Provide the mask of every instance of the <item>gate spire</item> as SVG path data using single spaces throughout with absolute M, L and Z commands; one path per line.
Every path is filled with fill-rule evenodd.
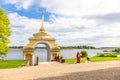
M 42 22 L 40 30 L 41 32 L 45 32 L 44 25 L 44 12 L 42 10 Z

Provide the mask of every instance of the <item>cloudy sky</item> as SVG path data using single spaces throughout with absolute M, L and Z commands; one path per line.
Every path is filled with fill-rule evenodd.
M 20 45 L 26 45 L 28 42 L 28 38 L 32 36 L 33 34 L 34 33 L 39 31 L 41 24 L 41 12 L 44 11 L 45 15 L 45 28 L 47 32 L 52 36 L 50 37 L 56 38 L 56 41 L 58 45 L 63 46 L 69 46 L 86 45 L 98 47 L 119 47 L 120 45 L 120 0 L 0 0 L 0 7 L 4 9 L 8 16 L 10 20 L 10 28 L 12 32 L 11 37 L 10 35 L 11 44 L 9 44 L 13 46 Z

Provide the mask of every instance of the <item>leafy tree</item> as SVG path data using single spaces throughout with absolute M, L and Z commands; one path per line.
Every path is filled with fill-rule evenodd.
M 87 57 L 88 56 L 87 51 L 82 51 L 80 52 L 82 56 L 83 57 Z
M 7 16 L 3 10 L 1 8 L 0 10 L 0 58 L 2 55 L 6 56 L 8 52 L 9 49 L 8 44 L 10 43 L 10 39 L 9 41 L 8 36 L 10 36 L 10 32 L 11 34 L 10 29 L 8 26 L 9 24 L 9 20 Z

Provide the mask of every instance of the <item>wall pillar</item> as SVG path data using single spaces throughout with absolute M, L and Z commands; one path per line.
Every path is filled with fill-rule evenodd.
M 32 56 L 32 54 L 26 54 L 26 62 L 27 64 L 25 65 L 32 66 L 33 65 Z

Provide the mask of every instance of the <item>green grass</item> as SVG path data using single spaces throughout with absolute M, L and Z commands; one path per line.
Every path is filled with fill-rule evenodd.
M 65 62 L 68 63 L 76 63 L 76 58 L 72 58 L 68 59 L 65 59 Z M 86 58 L 82 58 L 82 60 L 80 61 L 85 62 L 86 60 Z
M 114 53 L 110 54 L 112 53 L 109 53 L 105 54 L 101 54 L 96 57 L 117 57 L 117 54 L 112 54 Z
M 120 60 L 120 57 L 92 57 L 91 60 L 91 62 L 96 62 L 105 61 L 109 61 Z
M 96 62 L 105 61 L 109 61 L 120 60 L 120 57 L 91 57 L 90 60 L 90 62 Z M 65 59 L 65 62 L 68 63 L 76 63 L 76 58 L 73 58 L 69 59 Z M 86 58 L 82 58 L 81 62 L 86 62 Z
M 21 66 L 24 62 L 24 60 L 7 60 L 3 61 L 0 61 L 0 69 L 12 68 L 16 68 Z

